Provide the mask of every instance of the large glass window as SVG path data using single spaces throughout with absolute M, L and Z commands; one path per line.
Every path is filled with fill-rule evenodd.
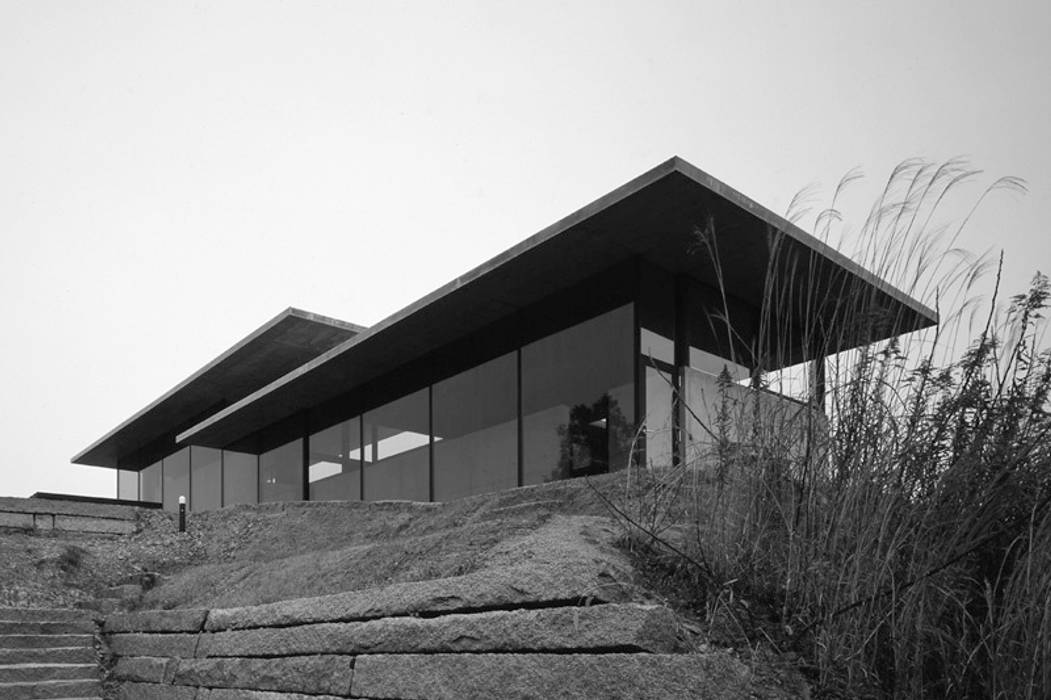
M 258 502 L 259 489 L 258 478 L 258 457 L 254 454 L 224 450 L 222 454 L 223 462 L 223 505 L 242 504 L 253 504 Z
M 139 472 L 117 469 L 117 498 L 123 500 L 138 500 Z
M 510 353 L 434 385 L 434 500 L 444 501 L 464 496 L 509 488 L 517 486 L 517 353 Z
M 186 497 L 189 508 L 190 489 L 189 448 L 184 448 L 163 459 L 163 507 L 167 510 L 178 511 L 179 496 Z
M 221 450 L 213 448 L 192 446 L 190 450 L 191 480 L 191 491 L 190 502 L 194 511 L 212 510 L 220 507 L 221 501 L 222 476 L 221 471 Z
M 139 475 L 140 483 L 140 500 L 148 502 L 153 502 L 158 503 L 162 502 L 162 462 L 158 461 L 141 471 Z
M 645 358 L 665 363 L 669 365 L 674 365 L 675 360 L 674 355 L 674 344 L 671 338 L 645 328 L 640 328 L 640 351 Z M 652 364 L 650 361 L 646 364 Z
M 747 367 L 733 362 L 733 361 L 691 346 L 689 350 L 689 365 L 693 368 L 714 377 L 719 376 L 724 370 L 728 373 L 731 380 L 735 382 L 747 382 L 750 377 L 750 371 Z
M 361 500 L 361 474 L 362 458 L 360 446 L 360 419 L 356 417 L 312 434 L 309 439 L 309 461 L 308 465 L 310 500 Z
M 674 424 L 673 420 L 674 376 L 674 344 L 672 339 L 662 334 L 645 328 L 640 328 L 640 349 L 645 381 L 645 441 L 644 464 L 653 467 L 670 466 L 672 461 L 672 451 Z
M 429 501 L 429 422 L 428 389 L 423 389 L 367 413 L 364 417 L 365 460 L 364 499 L 372 501 L 390 499 Z
M 645 424 L 646 428 L 645 457 L 646 465 L 652 467 L 666 467 L 672 464 L 673 408 L 673 399 L 674 391 L 671 371 L 663 367 L 645 366 Z
M 634 374 L 633 311 L 629 304 L 522 347 L 523 483 L 530 484 L 618 469 L 627 465 L 634 431 Z
M 259 456 L 260 502 L 277 501 L 295 501 L 302 500 L 303 446 L 301 437 L 264 453 Z

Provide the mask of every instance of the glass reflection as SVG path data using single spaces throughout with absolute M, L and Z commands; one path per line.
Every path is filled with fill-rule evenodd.
M 163 506 L 165 510 L 177 511 L 179 496 L 187 497 L 187 504 L 189 508 L 190 452 L 189 448 L 184 448 L 164 458 L 162 462 L 163 486 Z
M 223 464 L 222 474 L 223 482 L 223 505 L 242 504 L 253 504 L 258 502 L 259 489 L 258 478 L 258 457 L 254 454 L 224 450 L 222 454 Z
M 435 499 L 440 501 L 517 486 L 517 358 L 515 353 L 510 353 L 434 385 L 434 473 Z
M 222 483 L 221 466 L 222 450 L 206 447 L 192 446 L 190 450 L 191 486 L 190 502 L 194 511 L 201 511 L 217 509 L 221 504 L 221 491 Z
M 308 471 L 310 500 L 361 500 L 360 488 L 362 459 L 360 444 L 360 419 L 356 417 L 312 434 L 309 439 L 309 458 Z
M 162 462 L 158 461 L 140 472 L 139 476 L 140 482 L 140 500 L 147 502 L 153 502 L 158 503 L 162 502 Z
M 671 372 L 648 365 L 645 369 L 645 378 L 646 414 L 645 418 L 646 432 L 645 453 L 647 467 L 663 467 L 670 466 L 672 462 L 673 408 L 673 389 Z
M 633 313 L 629 304 L 522 347 L 523 461 L 524 484 L 531 484 L 618 469 L 627 465 L 634 429 L 634 380 Z
M 139 472 L 117 469 L 117 498 L 123 500 L 130 500 L 134 501 L 139 500 L 138 490 L 139 488 Z
M 364 499 L 372 501 L 392 499 L 429 501 L 429 424 L 428 389 L 423 389 L 367 413 L 363 418 L 365 449 Z
M 260 502 L 281 501 L 295 501 L 302 500 L 302 473 L 303 467 L 302 438 L 298 438 L 274 449 L 263 453 L 259 458 Z

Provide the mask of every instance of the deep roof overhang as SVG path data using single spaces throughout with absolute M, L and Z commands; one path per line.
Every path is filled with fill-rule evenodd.
M 466 335 L 625 260 L 638 256 L 677 274 L 688 275 L 705 284 L 714 286 L 718 280 L 739 301 L 760 307 L 766 290 L 763 278 L 775 246 L 781 259 L 792 261 L 790 273 L 807 277 L 817 295 L 837 295 L 847 288 L 864 289 L 895 321 L 884 333 L 884 338 L 937 324 L 937 313 L 794 225 L 676 156 L 534 235 L 373 326 L 176 436 L 179 443 L 222 447 L 261 428 L 340 395 Z M 711 221 L 718 232 L 718 271 L 709 256 L 688 254 L 697 249 L 697 231 Z M 842 337 L 830 350 L 843 349 L 846 344 L 878 340 L 872 336 L 854 341 Z
M 209 363 L 73 457 L 72 463 L 115 468 L 124 466 L 123 461 L 169 435 L 173 445 L 176 432 L 237 401 L 363 331 L 364 327 L 296 309 L 289 308 L 261 326 Z

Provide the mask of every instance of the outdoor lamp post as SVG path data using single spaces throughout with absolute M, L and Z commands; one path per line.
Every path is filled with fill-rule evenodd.
M 178 502 L 179 504 L 179 532 L 182 533 L 186 531 L 186 496 L 179 496 Z

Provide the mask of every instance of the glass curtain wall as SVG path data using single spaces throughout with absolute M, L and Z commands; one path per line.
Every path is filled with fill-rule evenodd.
M 192 446 L 190 450 L 190 503 L 193 511 L 202 511 L 218 509 L 222 503 L 222 451 L 215 448 Z
M 589 474 L 602 473 L 627 466 L 634 432 L 634 377 L 633 306 L 628 304 L 525 346 L 521 349 L 523 482 L 528 485 Z
M 674 345 L 671 339 L 643 327 L 640 331 L 640 348 L 645 384 L 645 465 L 652 467 L 671 466 L 672 460 L 674 423 L 673 419 L 674 387 Z
M 294 501 L 303 500 L 302 487 L 303 459 L 303 438 L 298 438 L 261 454 L 259 458 L 259 502 L 280 501 Z
M 163 503 L 165 508 L 176 510 L 179 496 L 186 495 L 191 509 L 199 511 L 232 504 L 309 499 L 314 500 L 445 500 L 524 485 L 620 469 L 628 464 L 635 432 L 635 396 L 634 305 L 629 303 L 354 417 L 309 435 L 308 460 L 304 465 L 304 438 L 297 438 L 260 455 L 201 447 L 183 448 L 139 473 L 137 478 L 118 480 L 119 493 Z M 670 386 L 659 369 L 647 368 L 645 394 L 651 461 L 670 461 Z M 670 341 L 665 336 L 644 331 L 644 354 L 666 364 Z M 305 468 L 309 492 L 303 494 Z
M 361 478 L 362 458 L 360 417 L 355 417 L 310 435 L 308 472 L 310 500 L 361 500 Z
M 139 500 L 139 472 L 117 469 L 117 498 L 123 500 Z
M 140 483 L 140 500 L 148 502 L 153 502 L 158 503 L 162 502 L 162 462 L 158 461 L 141 471 L 139 475 Z
M 439 501 L 515 487 L 518 481 L 517 378 L 517 353 L 510 353 L 435 384 L 433 392 L 434 448 L 434 499 Z
M 178 500 L 180 496 L 186 497 L 188 508 L 192 507 L 190 503 L 190 448 L 184 448 L 162 459 L 163 489 L 162 493 L 164 510 L 178 511 Z
M 371 501 L 393 499 L 430 501 L 430 450 L 429 389 L 423 389 L 366 413 L 363 418 L 363 429 L 365 445 L 364 499 Z
M 253 504 L 258 502 L 259 494 L 259 475 L 258 456 L 254 454 L 223 450 L 223 505 L 242 504 Z

